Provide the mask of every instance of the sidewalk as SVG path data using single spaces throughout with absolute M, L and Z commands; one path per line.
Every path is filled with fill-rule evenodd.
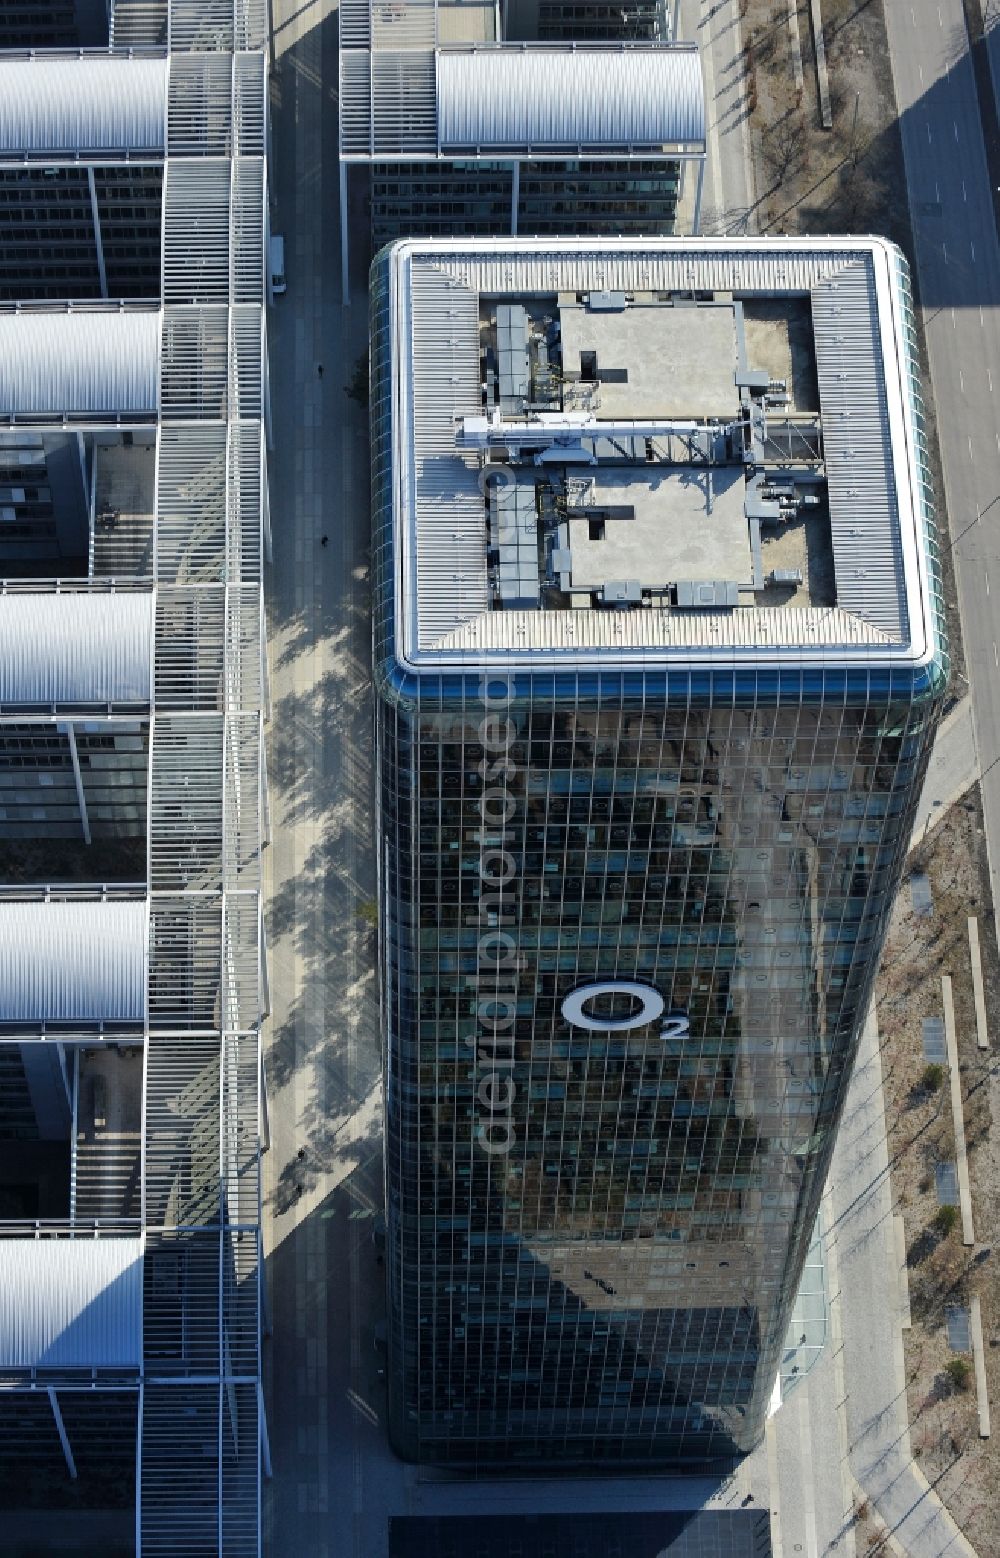
M 713 4 L 682 8 L 680 40 L 697 42 L 700 48 L 706 95 L 708 138 L 701 229 L 707 237 L 747 231 L 754 200 L 745 73 L 743 66 L 739 0 L 719 0 Z M 692 172 L 686 180 L 685 197 L 679 206 L 677 232 L 689 232 L 695 178 Z
M 856 1479 L 888 1527 L 897 1547 L 910 1558 L 975 1558 L 975 1553 L 912 1458 L 907 1408 L 900 1297 L 894 1276 L 896 1261 L 878 1037 L 873 1013 L 869 1014 L 833 1159 L 831 1181 L 833 1258 L 842 1313 L 849 1463 Z
M 916 847 L 956 801 L 979 779 L 979 766 L 970 698 L 967 694 L 943 722 L 938 732 L 914 823 L 910 846 L 911 850 Z

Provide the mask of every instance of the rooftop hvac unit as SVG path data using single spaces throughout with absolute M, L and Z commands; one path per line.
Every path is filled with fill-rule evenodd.
M 680 609 L 714 609 L 735 607 L 738 603 L 738 584 L 730 581 L 677 581 L 675 586 L 676 594 L 676 606 Z

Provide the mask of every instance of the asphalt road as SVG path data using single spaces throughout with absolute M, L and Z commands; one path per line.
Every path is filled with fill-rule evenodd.
M 1000 903 L 1000 440 L 993 375 L 1000 377 L 1000 254 L 974 76 L 961 0 L 902 0 L 884 7 L 909 191 L 917 270 L 949 514 L 939 517 L 944 545 L 951 541 L 982 784 L 994 905 Z

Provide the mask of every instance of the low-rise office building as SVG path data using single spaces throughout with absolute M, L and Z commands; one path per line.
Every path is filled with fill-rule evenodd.
M 0 193 L 24 184 L 33 232 L 24 253 L 10 253 L 0 283 L 0 1339 L 0 1447 L 7 1507 L 35 1498 L 58 1504 L 62 1477 L 82 1485 L 84 1505 L 133 1508 L 137 1553 L 258 1552 L 261 1464 L 267 1453 L 260 1379 L 260 1213 L 261 1023 L 268 999 L 261 896 L 267 818 L 264 725 L 267 703 L 262 584 L 267 539 L 265 261 L 267 238 L 265 7 L 257 4 L 126 4 L 112 14 L 104 49 L 0 55 Z M 142 217 L 115 225 L 105 196 L 112 186 Z M 5 240 L 16 228 L 14 200 L 0 214 Z
M 657 4 L 622 9 L 529 3 L 506 6 L 450 0 L 349 0 L 340 7 L 339 145 L 341 161 L 341 242 L 345 292 L 347 283 L 348 170 L 367 167 L 372 246 L 400 237 L 526 234 L 673 233 L 684 173 L 695 180 L 689 222 L 698 232 L 706 144 L 704 91 L 697 44 L 674 42 L 671 20 Z

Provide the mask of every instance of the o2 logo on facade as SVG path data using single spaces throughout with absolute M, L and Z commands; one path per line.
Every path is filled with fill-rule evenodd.
M 561 1007 L 562 1016 L 573 1026 L 596 1032 L 621 1033 L 650 1023 L 661 1017 L 665 1010 L 666 1003 L 655 987 L 641 982 L 622 980 L 609 980 L 590 983 L 579 987 L 564 998 Z M 588 1003 L 606 995 L 627 995 L 640 1003 L 638 1009 L 629 1015 L 621 1018 L 604 1017 L 587 1011 Z M 665 1017 L 660 1032 L 660 1038 L 675 1038 L 687 1035 L 690 1029 L 689 1019 L 685 1014 L 672 1013 Z
M 666 1003 L 655 987 L 645 983 L 623 980 L 606 980 L 582 985 L 565 997 L 561 1005 L 562 1016 L 573 1026 L 590 1032 L 623 1033 L 663 1018 L 659 1035 L 663 1039 L 683 1037 L 689 1033 L 689 1018 L 684 1014 L 672 1013 L 663 1017 Z M 510 1072 L 514 1065 L 514 1045 L 512 1033 L 467 1039 L 463 1042 L 477 1050 L 478 1061 L 488 1068 L 479 1078 L 477 1096 L 484 1113 L 476 1122 L 476 1138 L 483 1151 L 491 1157 L 508 1155 L 516 1140 L 513 1111 L 516 1088 Z M 637 1010 L 624 1017 L 604 1017 L 587 1010 L 589 1004 L 602 996 L 626 995 L 639 1003 Z M 494 1016 L 488 1018 L 497 1029 L 504 1025 L 513 1030 L 514 1014 L 512 1009 L 501 1018 Z M 514 1006 L 513 1002 L 495 998 L 485 1003 L 486 1008 Z M 498 1050 L 505 1046 L 510 1053 L 500 1056 Z

